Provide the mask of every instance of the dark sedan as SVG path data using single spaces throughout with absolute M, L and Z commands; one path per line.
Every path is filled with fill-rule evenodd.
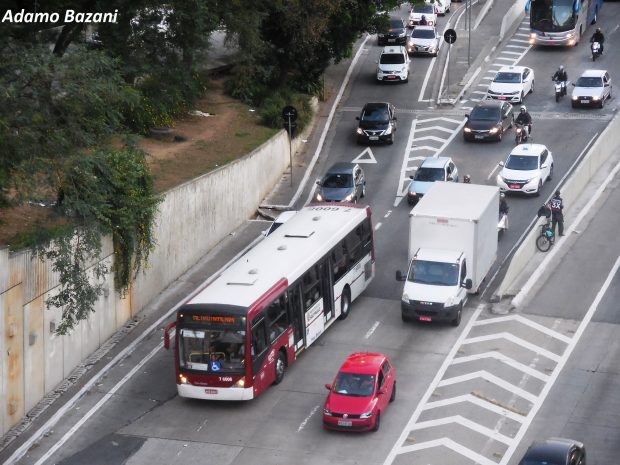
M 356 132 L 358 143 L 385 142 L 392 145 L 394 138 L 394 134 L 396 130 L 396 110 L 394 106 L 387 102 L 381 102 L 377 103 L 367 103 L 363 108 L 360 116 L 356 117 L 359 122 Z
M 477 104 L 469 115 L 466 115 L 467 120 L 463 128 L 463 136 L 465 141 L 482 140 L 494 140 L 501 141 L 504 133 L 513 125 L 513 116 L 512 112 L 513 108 L 511 104 L 507 102 L 495 101 L 485 101 Z
M 389 19 L 389 25 L 388 29 L 378 32 L 378 45 L 382 45 L 397 44 L 405 45 L 407 36 L 406 27 L 403 19 L 393 17 Z
M 551 438 L 544 441 L 538 441 L 533 443 L 528 449 L 518 465 L 586 465 L 586 453 L 584 445 L 580 442 L 574 440 L 558 438 Z

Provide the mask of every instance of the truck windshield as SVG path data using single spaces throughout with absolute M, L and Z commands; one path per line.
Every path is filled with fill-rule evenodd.
M 244 373 L 244 363 L 246 332 L 238 330 L 221 330 L 181 328 L 179 332 L 179 360 L 181 368 L 213 373 Z
M 570 30 L 575 28 L 576 21 L 574 9 L 575 0 L 535 0 L 531 1 L 530 21 L 531 28 L 546 32 L 561 32 Z
M 455 263 L 449 263 L 419 260 L 414 260 L 408 275 L 408 281 L 421 284 L 448 286 L 452 286 L 457 285 L 459 274 L 459 265 Z

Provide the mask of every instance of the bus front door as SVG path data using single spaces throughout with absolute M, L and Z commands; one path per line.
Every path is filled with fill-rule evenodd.
M 294 332 L 294 343 L 295 351 L 297 352 L 304 347 L 304 335 L 305 331 L 304 320 L 304 312 L 302 302 L 302 296 L 301 283 L 298 282 L 289 288 L 289 303 L 290 319 L 292 323 Z

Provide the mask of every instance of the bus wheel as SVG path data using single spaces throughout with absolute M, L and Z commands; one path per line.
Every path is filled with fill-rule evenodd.
M 350 298 L 350 291 L 348 287 L 345 287 L 341 296 L 341 313 L 339 317 L 340 321 L 346 319 L 349 314 L 350 310 L 351 299 Z
M 279 350 L 277 360 L 275 366 L 275 377 L 274 384 L 279 384 L 283 380 L 286 366 L 285 356 L 283 352 Z

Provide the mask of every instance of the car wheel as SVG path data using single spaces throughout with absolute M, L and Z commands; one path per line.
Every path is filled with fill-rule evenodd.
M 279 384 L 283 380 L 286 366 L 285 354 L 281 351 L 279 351 L 275 366 L 275 377 L 274 384 Z
M 396 394 L 397 386 L 395 381 L 394 383 L 392 393 L 389 401 L 392 402 L 396 399 Z
M 410 317 L 403 312 L 401 310 L 401 318 L 403 322 L 408 322 L 412 321 L 411 317 Z
M 345 287 L 341 296 L 341 313 L 339 317 L 340 321 L 346 319 L 349 314 L 350 310 L 351 299 L 350 298 L 350 291 L 348 287 Z
M 529 93 L 533 93 L 534 89 L 535 82 L 533 79 L 532 82 L 531 87 Z
M 522 90 L 520 98 L 520 102 L 518 103 L 523 103 L 524 99 L 524 93 Z
M 550 167 L 550 171 L 547 179 L 550 180 L 552 180 L 553 176 L 553 172 L 554 168 L 553 162 Z
M 375 432 L 379 430 L 380 426 L 380 420 L 381 414 L 380 416 L 380 411 L 377 411 L 377 412 L 373 429 Z
M 393 135 L 391 135 L 388 141 L 388 144 L 391 145 L 393 144 L 394 140 L 394 139 Z
M 460 304 L 455 317 L 451 322 L 452 326 L 458 327 L 460 325 L 462 316 L 462 304 Z
M 602 108 L 600 109 L 604 108 L 606 98 L 605 100 L 604 96 L 602 99 L 601 97 L 601 101 L 599 105 L 599 108 Z
M 539 180 L 537 191 L 536 190 L 535 195 L 536 197 L 540 196 L 542 188 L 543 185 L 542 180 Z

